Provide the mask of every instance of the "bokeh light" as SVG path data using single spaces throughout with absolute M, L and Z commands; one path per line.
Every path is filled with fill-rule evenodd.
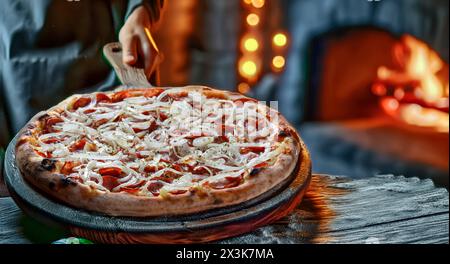
M 285 34 L 281 33 L 278 33 L 274 35 L 273 39 L 273 43 L 277 46 L 281 47 L 286 45 L 287 43 L 287 38 Z
M 256 51 L 259 47 L 259 45 L 258 41 L 254 38 L 251 37 L 244 40 L 244 48 L 248 51 L 252 52 Z
M 273 66 L 278 69 L 280 69 L 284 67 L 285 63 L 285 58 L 282 56 L 275 56 L 272 61 Z
M 259 16 L 256 14 L 252 13 L 247 16 L 246 20 L 248 24 L 248 25 L 253 26 L 255 26 L 259 24 L 260 20 Z
M 253 0 L 251 1 L 253 6 L 256 8 L 262 8 L 264 6 L 265 2 L 265 0 Z
M 246 83 L 242 82 L 244 83 L 240 83 L 238 86 L 238 91 L 243 94 L 245 94 L 249 92 L 250 90 L 250 85 Z
M 257 72 L 257 66 L 256 64 L 253 60 L 243 59 L 242 60 L 239 67 L 240 74 L 245 77 L 250 78 L 255 76 Z

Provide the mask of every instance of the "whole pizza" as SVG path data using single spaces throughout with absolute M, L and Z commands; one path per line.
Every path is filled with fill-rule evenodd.
M 190 86 L 178 88 L 142 88 L 71 96 L 56 106 L 35 116 L 21 131 L 16 146 L 16 163 L 27 182 L 44 194 L 77 208 L 114 216 L 161 216 L 190 214 L 240 204 L 260 196 L 287 182 L 294 170 L 303 148 L 295 131 L 277 111 L 260 102 L 237 93 L 222 91 L 200 86 Z

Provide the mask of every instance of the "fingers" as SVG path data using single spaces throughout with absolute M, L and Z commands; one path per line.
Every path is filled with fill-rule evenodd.
M 133 35 L 129 35 L 120 40 L 122 44 L 122 50 L 123 50 L 122 54 L 123 58 L 122 58 L 124 63 L 126 64 L 133 65 L 138 61 L 138 55 L 137 50 L 138 40 L 137 36 Z
M 145 31 L 145 27 L 129 29 L 128 27 L 124 27 L 121 31 L 119 35 L 119 40 L 122 45 L 122 57 L 123 63 L 137 67 L 142 67 L 148 79 L 156 67 L 156 60 L 158 52 L 152 44 L 150 39 Z
M 157 52 L 151 44 L 150 41 L 144 31 L 139 34 L 139 36 L 138 53 L 140 58 L 142 61 L 142 65 L 144 68 L 145 73 L 147 77 L 148 78 L 149 78 L 154 70 L 155 60 L 155 58 L 157 54 Z

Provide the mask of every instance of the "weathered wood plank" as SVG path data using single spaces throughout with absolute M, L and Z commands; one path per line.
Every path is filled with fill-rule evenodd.
M 21 226 L 20 221 L 23 215 L 20 209 L 14 203 L 11 198 L 0 198 L 0 244 L 17 244 L 30 243 L 30 241 L 22 234 L 22 230 Z
M 391 175 L 386 175 L 356 180 L 352 180 L 344 177 L 324 176 L 313 177 L 312 184 L 302 203 L 296 211 L 276 224 L 262 228 L 250 234 L 224 241 L 224 243 L 364 243 L 376 240 L 382 243 L 448 243 L 449 228 L 448 207 L 449 197 L 446 189 L 435 187 L 431 180 L 421 180 L 414 178 L 395 177 Z
M 389 176 L 380 176 L 356 180 L 343 177 L 316 175 L 313 179 L 312 184 L 302 203 L 295 212 L 274 224 L 259 229 L 249 234 L 218 242 L 222 243 L 369 243 L 449 243 L 449 218 L 448 209 L 449 197 L 446 189 L 436 188 L 430 180 Z M 10 198 L 0 198 L 0 243 L 28 243 L 37 241 L 26 236 L 21 221 L 22 214 Z
M 373 225 L 362 228 L 351 229 L 334 232 L 329 234 L 332 239 L 328 242 L 333 243 L 386 243 L 393 244 L 397 243 L 406 244 L 441 244 L 449 242 L 448 233 L 449 235 L 449 223 L 448 212 L 435 215 L 416 218 Z

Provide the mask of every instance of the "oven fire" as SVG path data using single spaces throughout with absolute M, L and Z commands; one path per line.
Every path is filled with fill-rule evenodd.
M 393 59 L 393 67 L 381 66 L 378 69 L 376 81 L 372 84 L 372 90 L 374 94 L 380 97 L 380 106 L 387 114 L 410 125 L 431 129 L 441 132 L 449 132 L 449 82 L 448 65 L 439 56 L 436 52 L 423 42 L 409 35 L 405 35 L 401 39 L 392 49 Z

